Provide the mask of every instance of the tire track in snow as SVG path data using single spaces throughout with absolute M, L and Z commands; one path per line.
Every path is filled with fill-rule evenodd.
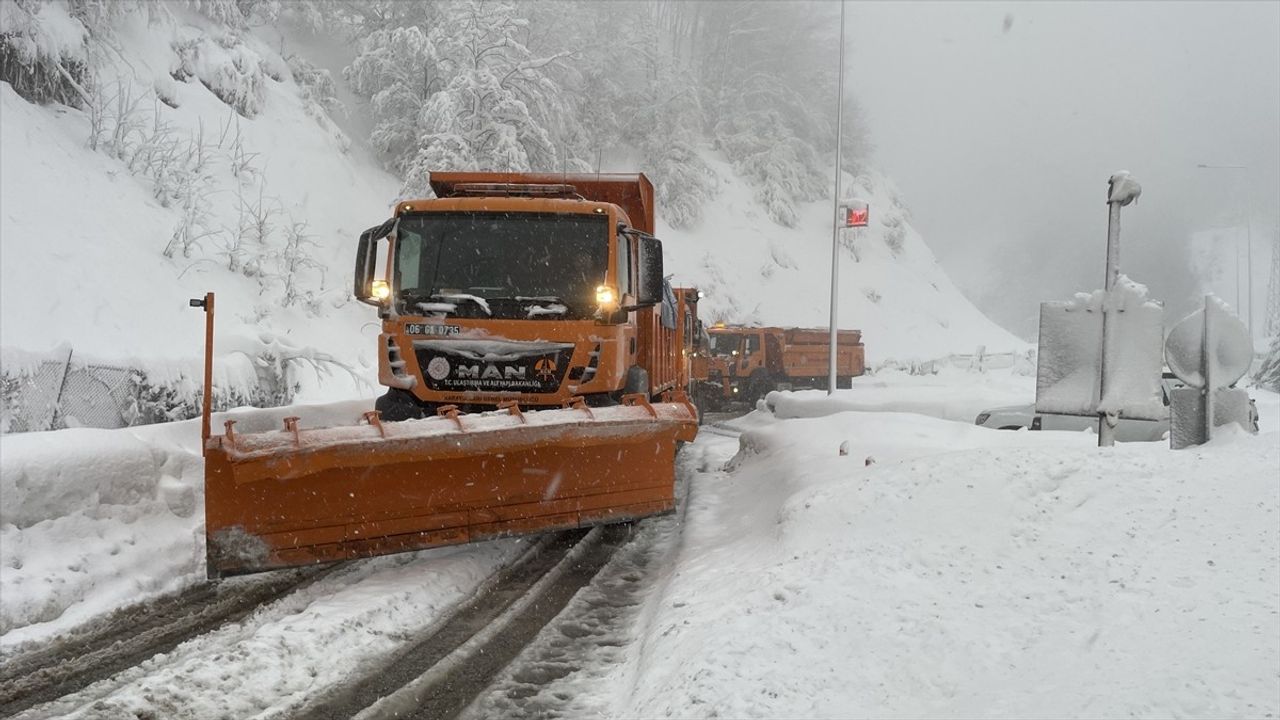
M 77 692 L 95 683 L 171 650 L 186 641 L 244 617 L 258 607 L 305 587 L 342 566 L 336 564 L 319 567 L 275 572 L 249 577 L 197 584 L 181 592 L 118 610 L 69 636 L 65 636 L 41 648 L 6 659 L 0 674 L 0 717 L 9 717 L 30 708 Z
M 513 564 L 503 569 L 477 590 L 468 601 L 447 618 L 424 631 L 421 638 L 377 672 L 365 676 L 357 685 L 343 690 L 299 715 L 306 720 L 402 718 L 450 718 L 463 710 L 575 595 L 631 536 L 630 522 L 549 534 Z
M 454 613 L 423 631 L 420 640 L 364 679 L 320 701 L 295 717 L 307 720 L 418 718 L 437 720 L 457 717 L 492 691 L 497 678 L 510 675 L 509 667 L 554 623 L 561 632 L 574 633 L 575 616 L 592 612 L 578 607 L 581 590 L 598 584 L 602 569 L 613 566 L 621 548 L 626 548 L 617 571 L 604 581 L 606 600 L 598 604 L 602 617 L 586 617 L 586 625 L 617 628 L 622 620 L 616 610 L 636 605 L 633 585 L 646 578 L 646 566 L 669 556 L 670 546 L 677 544 L 689 483 L 679 479 L 681 496 L 676 513 L 629 523 L 607 525 L 588 530 L 572 530 L 546 536 L 518 560 L 489 579 Z M 680 478 L 706 471 L 706 452 L 677 457 Z M 547 681 L 573 673 L 535 662 L 522 678 Z M 738 431 L 702 426 L 713 435 L 737 437 Z M 632 539 L 645 538 L 638 549 Z
M 705 425 L 699 431 L 710 436 L 685 449 L 678 458 L 678 510 L 674 514 L 638 521 L 633 541 L 621 548 L 596 576 L 460 716 L 469 719 L 496 717 L 514 718 L 601 717 L 617 716 L 616 708 L 609 707 L 622 687 L 616 683 L 623 677 L 654 611 L 650 599 L 661 596 L 683 542 L 684 517 L 694 494 L 693 481 L 697 476 L 716 472 L 723 463 L 719 450 L 709 449 L 739 435 L 737 431 Z

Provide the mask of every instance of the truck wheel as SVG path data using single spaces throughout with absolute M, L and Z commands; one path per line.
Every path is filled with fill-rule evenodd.
M 375 400 L 375 409 L 380 411 L 382 421 L 395 422 L 410 419 L 418 419 L 424 417 L 427 413 L 427 408 L 407 391 L 391 387 L 385 394 Z
M 632 366 L 627 371 L 624 386 L 622 392 L 623 395 L 639 393 L 649 396 L 649 377 L 646 370 L 637 366 Z
M 749 377 L 745 388 L 748 396 L 744 399 L 753 404 L 758 400 L 763 399 L 768 393 L 774 389 L 774 383 L 765 370 L 757 370 Z

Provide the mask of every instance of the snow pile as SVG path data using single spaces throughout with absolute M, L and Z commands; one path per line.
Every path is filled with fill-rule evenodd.
M 838 717 L 851 716 L 1260 716 L 1280 711 L 1276 680 L 1280 665 L 1280 484 L 1280 435 L 1233 435 L 1194 451 L 1171 452 L 1161 443 L 1135 444 L 1100 453 L 1086 436 L 1064 433 L 1008 433 L 911 415 L 847 413 L 819 419 L 766 422 L 744 434 L 728 472 L 705 474 L 697 480 L 679 562 L 639 648 L 638 684 L 618 713 L 625 716 Z M 847 440 L 855 450 L 840 458 L 837 447 Z
M 70 629 L 96 616 L 151 596 L 172 592 L 204 578 L 203 463 L 199 451 L 199 420 L 115 430 L 75 429 L 0 436 L 0 595 L 0 651 L 5 651 Z M 280 429 L 287 415 L 300 415 L 305 425 L 354 425 L 371 403 L 365 400 L 319 406 L 298 406 L 214 414 L 213 426 L 219 429 L 225 419 L 236 419 L 238 432 L 249 433 Z
M 747 324 L 824 327 L 829 323 L 832 226 L 831 201 L 800 203 L 794 227 L 784 227 L 771 220 L 755 198 L 754 192 L 719 155 L 704 153 L 704 160 L 718 174 L 720 191 L 696 227 L 684 231 L 665 223 L 659 206 L 659 236 L 663 239 L 667 265 L 678 285 L 696 285 L 708 295 L 698 306 L 703 320 Z M 911 225 L 908 211 L 890 180 L 870 169 L 844 183 L 846 195 L 870 202 L 870 227 L 842 230 L 839 326 L 863 330 L 868 364 L 875 366 L 888 361 L 928 360 L 985 346 L 988 352 L 1023 352 L 1030 347 L 982 316 L 947 277 L 922 239 Z
M 119 430 L 70 429 L 53 433 L 27 433 L 0 437 L 0 564 L 4 601 L 0 606 L 0 651 L 80 624 L 101 613 L 146 596 L 177 590 L 203 573 L 202 510 L 202 465 L 196 453 Z M 198 435 L 198 425 L 184 424 Z
M 881 371 L 874 375 L 854 378 L 852 390 L 837 390 L 832 396 L 821 390 L 769 393 L 765 399 L 765 406 L 779 419 L 822 417 L 845 411 L 880 412 L 908 412 L 961 422 L 971 422 L 979 413 L 998 407 L 1032 403 L 1035 391 L 1034 378 L 1010 373 L 970 373 L 951 369 L 935 375 L 916 376 L 900 372 Z

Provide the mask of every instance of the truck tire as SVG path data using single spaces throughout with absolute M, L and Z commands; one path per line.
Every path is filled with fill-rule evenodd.
M 639 393 L 649 397 L 649 377 L 647 371 L 643 368 L 636 366 L 631 366 L 627 371 L 623 388 L 620 394 L 625 395 Z
M 709 399 L 707 403 L 712 412 L 722 412 L 730 400 L 725 395 L 725 388 L 722 379 L 717 378 L 714 382 L 708 382 L 703 385 L 704 395 Z
M 391 388 L 384 394 L 375 400 L 375 409 L 379 411 L 383 421 L 396 422 L 411 419 L 419 419 L 426 416 L 428 408 L 407 391 L 396 388 Z
M 757 400 L 764 399 L 767 394 L 776 388 L 772 379 L 764 369 L 758 369 L 751 374 L 745 384 L 745 390 L 747 394 L 746 401 L 754 405 Z

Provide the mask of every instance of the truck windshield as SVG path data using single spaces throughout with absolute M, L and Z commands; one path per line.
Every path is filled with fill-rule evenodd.
M 606 280 L 608 244 L 607 216 L 601 215 L 501 212 L 446 212 L 402 216 L 398 226 L 394 285 L 404 314 L 444 314 L 462 317 L 498 317 L 514 319 L 583 319 L 595 313 L 595 288 Z
M 711 333 L 709 336 L 709 351 L 715 355 L 731 355 L 734 351 L 739 349 L 740 343 L 740 338 L 736 335 L 720 333 Z

